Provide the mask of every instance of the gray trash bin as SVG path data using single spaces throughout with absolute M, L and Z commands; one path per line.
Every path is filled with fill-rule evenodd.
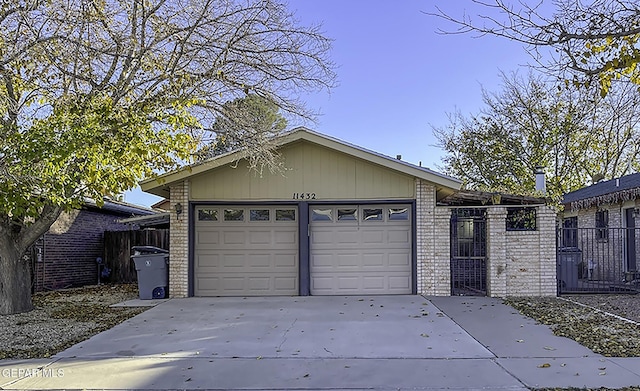
M 576 247 L 565 247 L 559 249 L 560 278 L 563 290 L 568 291 L 579 289 L 578 281 L 579 267 L 582 260 L 582 251 Z
M 134 246 L 132 249 L 134 253 L 131 257 L 134 261 L 137 274 L 139 293 L 139 298 L 143 300 L 167 298 L 168 294 L 168 272 L 169 252 L 161 248 L 150 246 Z

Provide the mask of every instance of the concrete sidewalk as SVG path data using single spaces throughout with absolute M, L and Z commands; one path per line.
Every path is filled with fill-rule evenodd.
M 538 324 L 530 318 L 521 315 L 514 309 L 503 304 L 501 300 L 484 297 L 427 297 L 431 302 L 495 356 L 492 360 L 524 385 L 533 388 L 558 387 L 617 388 L 640 385 L 640 358 L 607 358 L 597 354 L 570 339 L 554 336 L 548 326 Z
M 602 357 L 570 340 L 553 336 L 547 326 L 539 325 L 495 299 L 463 297 L 425 298 L 418 296 L 377 296 L 369 297 L 194 298 L 170 300 L 86 341 L 76 345 L 48 360 L 0 360 L 0 388 L 5 389 L 351 389 L 487 389 L 524 390 L 528 387 L 618 387 L 640 385 L 640 359 L 612 359 Z

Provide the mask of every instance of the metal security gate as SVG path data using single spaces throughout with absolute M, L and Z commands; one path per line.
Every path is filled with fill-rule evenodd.
M 450 261 L 451 273 L 451 295 L 486 295 L 486 282 L 487 278 L 486 257 L 486 209 L 474 208 L 460 208 L 452 210 L 451 223 L 451 257 Z
M 640 241 L 635 238 L 640 237 L 640 229 L 630 224 L 625 228 L 578 228 L 576 218 L 568 218 L 563 221 L 563 226 L 558 229 L 557 244 L 557 278 L 559 294 L 584 293 L 640 293 L 640 273 L 637 268 L 637 254 L 640 249 Z

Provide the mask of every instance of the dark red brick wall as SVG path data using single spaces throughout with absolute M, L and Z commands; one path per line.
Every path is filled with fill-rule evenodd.
M 94 284 L 98 283 L 98 267 L 95 259 L 103 256 L 103 243 L 104 231 L 116 231 L 129 230 L 130 226 L 116 222 L 124 216 L 113 215 L 92 210 L 75 210 L 68 213 L 64 213 L 52 226 L 49 231 L 36 246 L 41 248 L 34 253 L 35 260 L 33 278 L 34 290 L 39 291 Z M 38 257 L 36 252 L 40 250 L 42 255 Z

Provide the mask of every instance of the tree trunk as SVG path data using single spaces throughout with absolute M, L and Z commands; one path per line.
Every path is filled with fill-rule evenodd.
M 31 298 L 31 281 L 30 262 L 22 257 L 22 253 L 16 249 L 15 245 L 5 238 L 0 238 L 0 315 L 7 315 L 27 312 L 33 309 Z
M 21 224 L 17 226 L 10 216 L 0 216 L 0 315 L 6 315 L 27 312 L 33 309 L 31 298 L 31 262 L 23 257 L 25 251 L 43 235 L 47 232 L 53 223 L 60 215 L 63 207 L 52 205 L 45 205 L 39 217 L 27 225 Z

